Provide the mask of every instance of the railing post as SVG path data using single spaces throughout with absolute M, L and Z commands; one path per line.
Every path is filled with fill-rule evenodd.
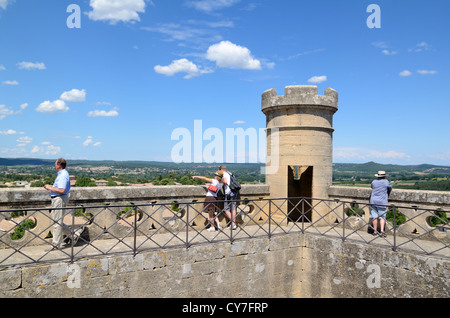
M 71 230 L 72 230 L 71 236 L 72 234 L 71 243 L 71 264 L 75 263 L 74 262 L 74 246 L 75 228 L 74 224 L 75 218 L 75 209 L 76 208 L 72 209 L 72 226 Z M 66 211 L 63 211 L 62 216 L 62 224 L 64 224 L 64 212 Z
M 397 250 L 396 243 L 396 214 L 396 210 L 395 206 L 392 206 L 393 212 L 393 240 L 394 242 L 393 251 L 395 251 Z M 385 226 L 386 228 L 386 223 Z
M 233 212 L 232 214 L 233 208 L 233 202 L 235 202 L 235 200 L 231 200 L 230 215 L 231 213 L 230 224 L 230 244 L 234 243 L 233 242 L 233 223 L 236 224 L 237 212 L 237 201 L 236 204 L 236 214 L 234 216 L 234 220 L 233 217 Z
M 343 235 L 342 240 L 345 241 L 345 227 L 346 219 L 345 206 L 345 202 L 343 202 L 342 207 L 342 211 L 343 223 L 342 221 L 343 225 Z
M 134 208 L 134 239 L 133 252 L 133 256 L 136 256 L 137 252 L 137 219 L 137 209 L 135 205 Z
M 269 239 L 271 239 L 271 199 L 269 199 Z
M 306 199 L 302 198 L 302 234 L 304 234 L 305 230 L 304 231 L 305 217 L 306 219 L 304 204 L 305 204 L 305 200 Z
M 186 243 L 185 241 L 186 245 L 186 249 L 190 248 L 189 247 L 189 233 L 188 235 L 189 231 L 189 210 L 190 204 L 187 204 L 186 211 Z

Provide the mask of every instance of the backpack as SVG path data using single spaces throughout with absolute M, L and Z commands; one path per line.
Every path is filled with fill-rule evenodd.
M 229 185 L 228 185 L 230 189 L 234 192 L 238 192 L 241 188 L 241 186 L 236 177 L 230 172 L 228 172 L 230 176 Z

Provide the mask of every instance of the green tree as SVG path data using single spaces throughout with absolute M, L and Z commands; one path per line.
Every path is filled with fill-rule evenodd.
M 89 178 L 89 177 L 82 176 L 82 177 L 77 178 L 75 185 L 75 187 L 96 187 L 96 183 Z
M 31 183 L 30 187 L 43 187 L 45 185 L 43 181 L 36 181 L 32 183 Z

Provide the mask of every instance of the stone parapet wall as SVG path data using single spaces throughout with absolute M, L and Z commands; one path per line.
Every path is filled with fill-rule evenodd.
M 389 197 L 389 204 L 392 204 L 402 206 L 416 207 L 426 209 L 436 209 L 440 208 L 444 210 L 450 210 L 450 192 L 446 191 L 435 191 L 413 190 L 394 189 L 394 187 Z M 346 201 L 369 202 L 369 197 L 371 192 L 370 188 L 351 187 L 331 186 L 328 191 L 330 199 L 338 199 Z
M 161 233 L 172 232 L 176 233 L 188 224 L 193 228 L 199 230 L 208 225 L 207 214 L 201 212 L 204 206 L 206 186 L 154 186 L 152 187 L 109 187 L 73 188 L 70 193 L 70 199 L 64 224 L 76 227 L 85 226 L 84 237 L 87 241 L 94 238 L 98 240 L 109 239 L 113 237 L 125 238 L 129 234 L 135 221 L 141 235 L 151 235 L 155 230 Z M 49 244 L 53 230 L 50 212 L 51 201 L 47 191 L 40 189 L 11 189 L 0 191 L 0 210 L 15 209 L 28 209 L 25 216 L 34 220 L 35 226 L 24 233 L 23 237 L 17 240 L 10 236 L 16 224 L 21 223 L 22 217 L 10 219 L 13 214 L 9 211 L 0 213 L 0 250 L 5 248 Z M 265 185 L 243 185 L 240 194 L 240 201 L 267 198 L 269 194 L 269 187 Z M 139 205 L 138 216 L 126 218 L 126 206 L 132 204 Z M 183 203 L 188 204 L 191 210 L 190 215 L 183 208 Z M 240 205 L 239 211 L 247 211 L 251 206 Z M 227 221 L 223 215 L 218 219 L 225 226 Z M 175 212 L 174 208 L 181 207 L 179 212 Z M 87 217 L 80 216 L 80 212 L 84 213 Z M 74 211 L 76 217 L 71 216 Z M 242 222 L 240 218 L 236 222 Z
M 205 186 L 187 186 L 179 185 L 177 186 L 153 186 L 101 187 L 91 187 L 81 188 L 73 187 L 70 192 L 69 206 L 90 205 L 97 205 L 107 203 L 112 204 L 114 203 L 119 204 L 132 202 L 136 204 L 143 204 L 157 201 L 157 203 L 186 200 L 191 203 L 193 199 L 199 201 L 204 199 L 207 191 Z M 50 199 L 48 191 L 41 188 L 22 189 L 20 188 L 13 188 L 11 189 L 0 189 L 0 210 L 19 208 L 43 208 L 51 205 Z M 252 199 L 265 198 L 269 196 L 269 185 L 243 185 L 241 191 L 241 198 L 247 198 Z
M 209 298 L 259 298 L 376 297 L 397 298 L 418 297 L 450 297 L 450 264 L 448 260 L 399 252 L 395 253 L 388 249 L 309 234 L 296 233 L 274 237 L 239 240 L 231 244 L 227 242 L 192 246 L 188 249 L 183 248 L 167 249 L 134 255 L 105 256 L 77 261 L 73 264 L 63 263 L 17 267 L 0 271 L 0 297 L 52 297 L 88 297 Z

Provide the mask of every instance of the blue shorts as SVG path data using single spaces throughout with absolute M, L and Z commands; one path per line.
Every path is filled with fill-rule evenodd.
M 375 219 L 386 219 L 387 209 L 387 208 L 388 207 L 384 206 L 371 205 L 370 212 L 370 218 Z

